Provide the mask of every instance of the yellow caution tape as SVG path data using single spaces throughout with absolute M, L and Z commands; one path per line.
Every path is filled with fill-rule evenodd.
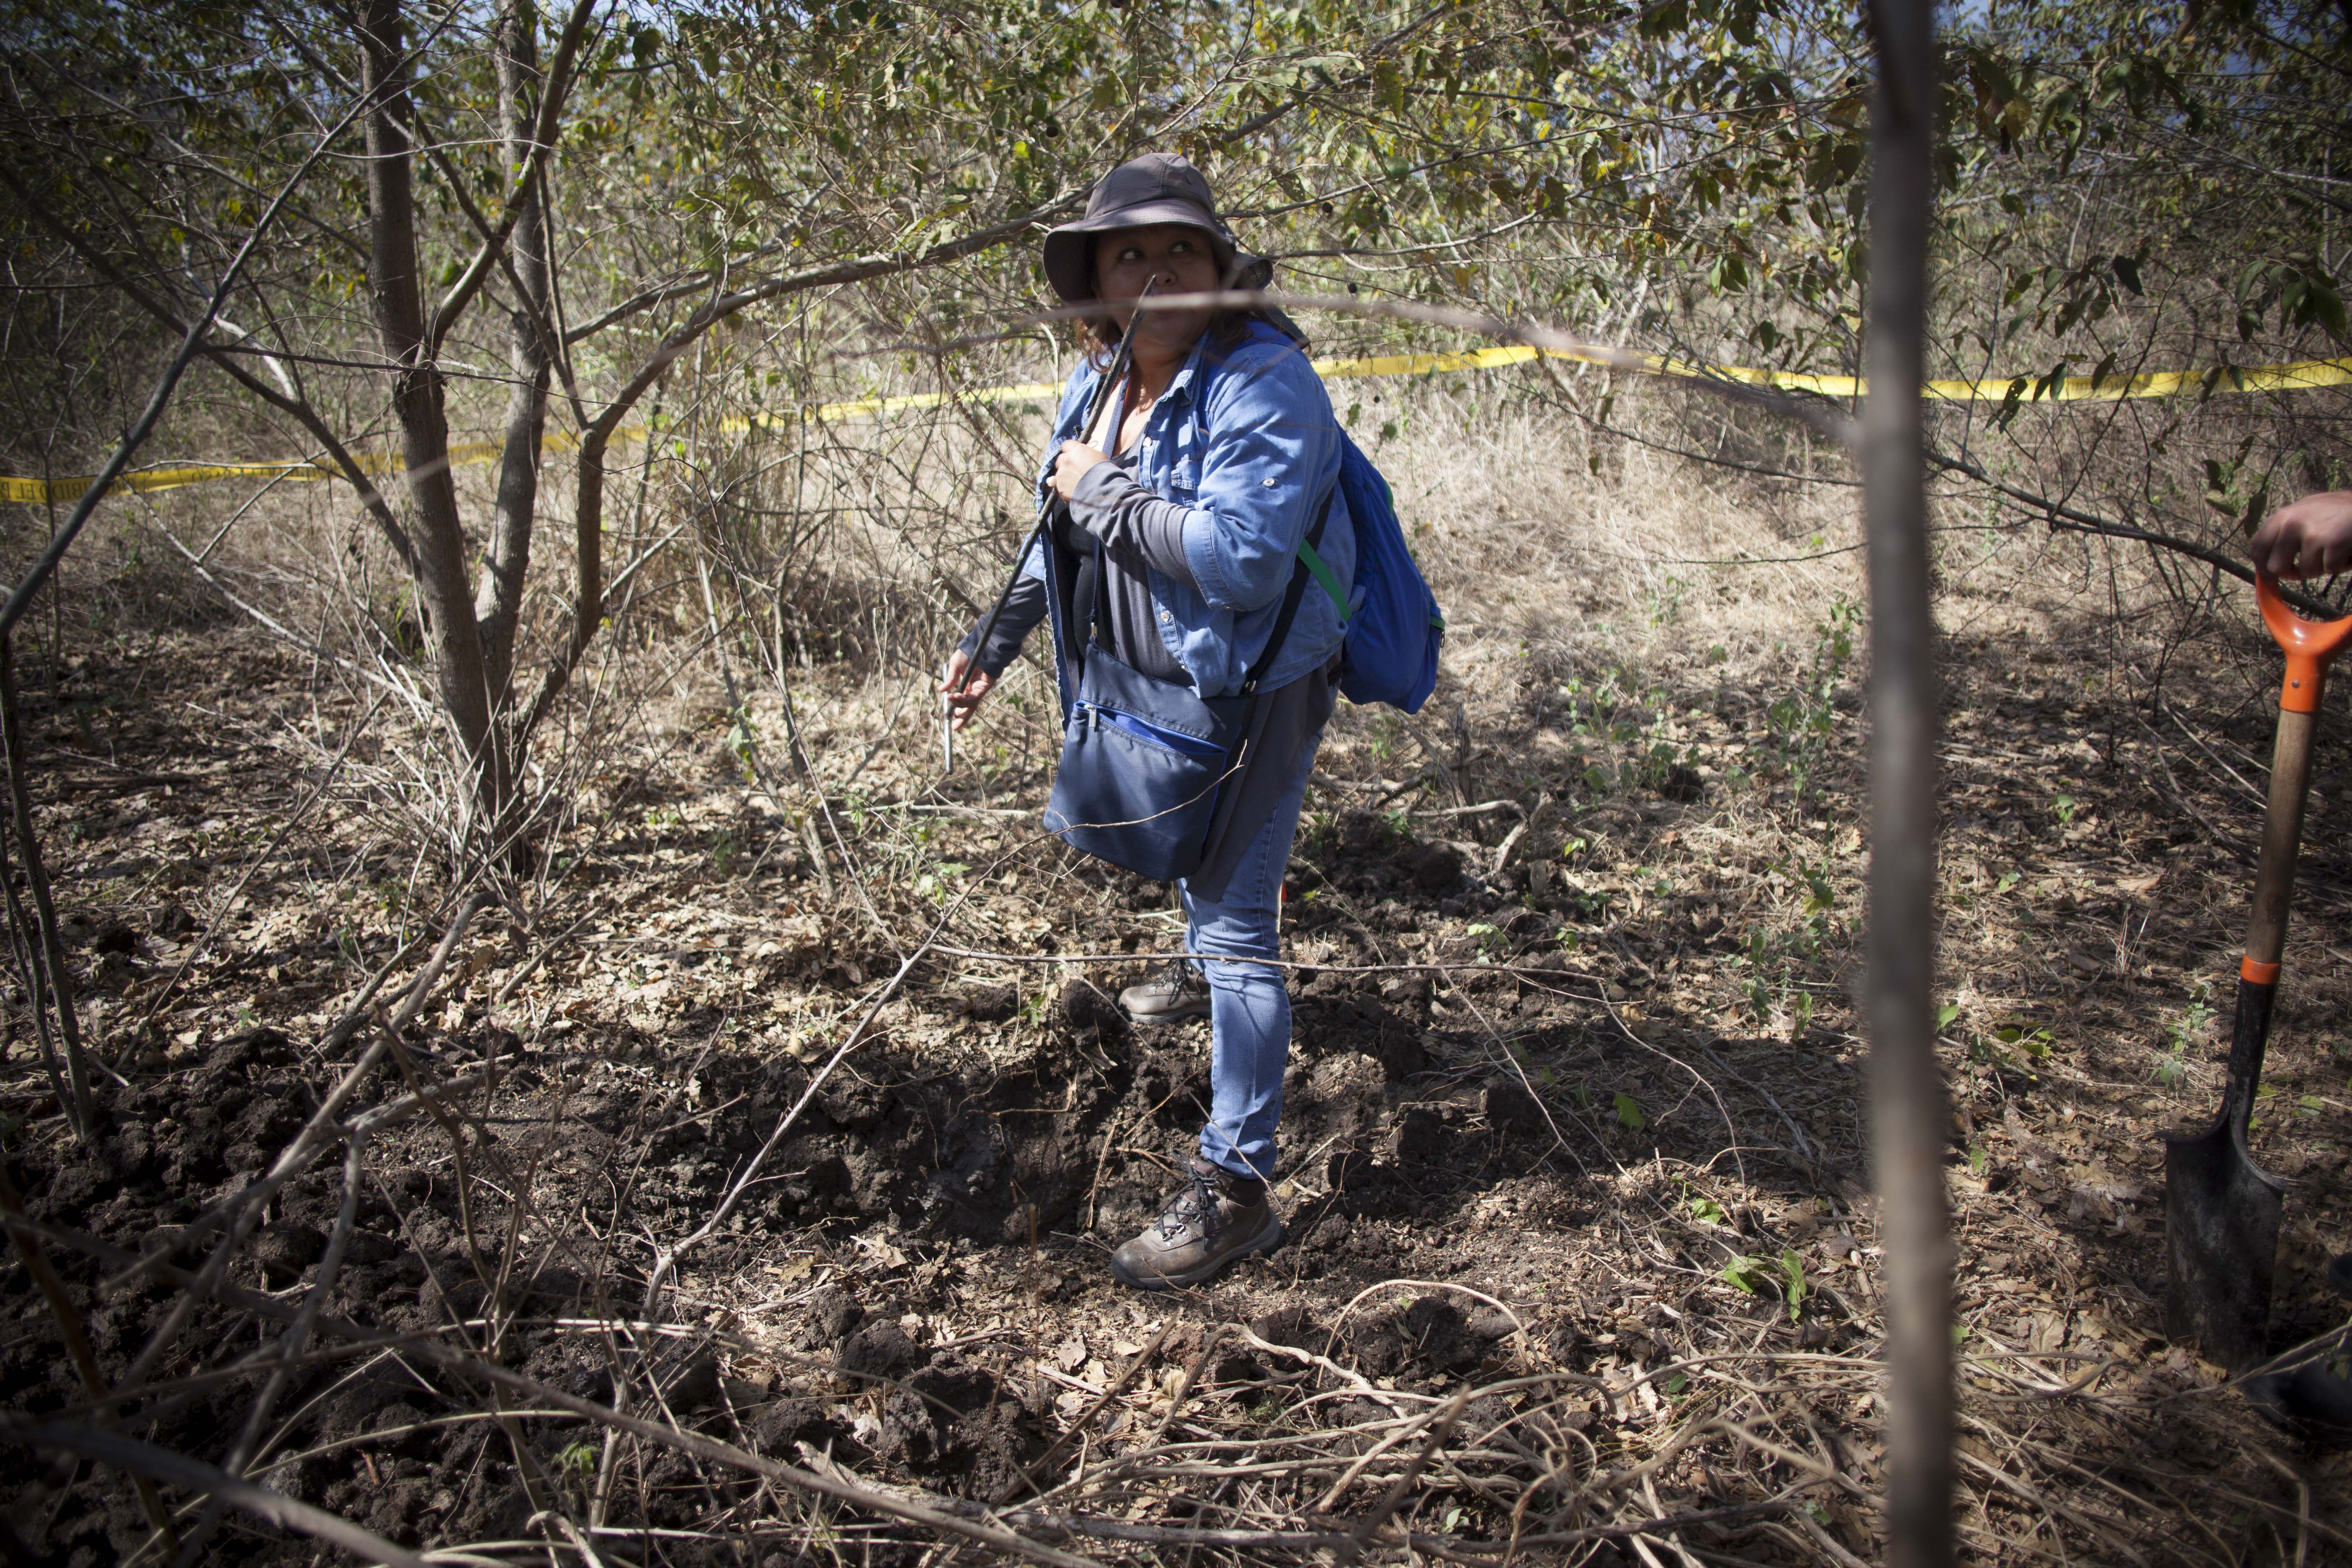
M 1922 390 L 1931 399 L 1958 402 L 2006 401 L 2013 392 L 2023 402 L 2103 400 L 2169 396 L 2203 392 L 2210 379 L 2216 393 L 2290 392 L 2352 384 L 2352 358 L 2264 366 L 2120 375 L 2063 377 L 2053 386 L 2044 376 L 1928 381 Z M 1315 361 L 1315 369 L 1328 380 L 1498 368 L 1549 358 L 1606 364 L 1612 357 L 1567 350 L 1504 346 L 1454 353 Z M 1867 391 L 1864 379 L 1734 366 L 1709 366 L 1644 354 L 1639 363 L 1641 373 L 1668 377 L 1719 380 L 1839 397 L 1861 396 Z
M 2352 357 L 2282 364 L 2122 375 L 1933 380 L 1923 384 L 1926 397 L 1948 402 L 2062 402 L 2175 396 L 2194 394 L 2283 393 L 2352 384 Z M 1052 384 L 1027 384 L 967 391 L 880 396 L 810 405 L 803 410 L 762 412 L 719 422 L 726 431 L 783 427 L 802 421 L 823 422 L 961 403 L 1058 401 L 1064 388 Z M 1613 361 L 1600 353 L 1517 345 L 1457 352 L 1312 361 L 1320 376 L 1334 380 L 1451 373 L 1501 368 L 1545 358 L 1604 364 Z M 279 462 L 185 465 L 134 471 L 119 478 L 113 489 L 145 493 L 237 478 L 308 481 L 341 478 L 340 469 L 323 457 Z M 1670 378 L 1718 380 L 1837 397 L 1861 396 L 1867 389 L 1863 378 L 1703 364 L 1643 354 L 1639 372 Z M 43 479 L 0 476 L 0 502 L 32 504 L 77 499 L 90 482 L 89 477 Z M 503 442 L 455 443 L 448 451 L 452 466 L 471 466 L 498 460 Z M 370 453 L 356 458 L 364 473 L 388 473 L 395 465 L 390 454 Z M 560 431 L 544 437 L 544 450 L 576 449 L 578 437 Z M 615 431 L 616 443 L 643 441 L 646 427 L 631 425 Z

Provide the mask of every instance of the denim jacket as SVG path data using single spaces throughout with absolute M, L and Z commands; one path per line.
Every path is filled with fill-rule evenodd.
M 1204 336 L 1150 412 L 1135 453 L 1134 481 L 1180 509 L 1181 548 L 1191 584 L 1153 568 L 1146 574 L 1160 640 L 1205 698 L 1234 694 L 1264 648 L 1294 571 L 1297 552 L 1327 493 L 1332 504 L 1318 552 L 1343 587 L 1352 584 L 1355 535 L 1338 486 L 1341 437 L 1325 387 L 1299 345 L 1265 322 L 1252 321 L 1249 337 L 1231 349 L 1218 349 Z M 1343 625 L 1328 595 L 1310 579 L 1285 645 L 1260 685 L 1271 691 L 1328 664 L 1342 641 Z M 1040 508 L 1053 499 L 1047 479 L 1063 441 L 1076 437 L 1100 373 L 1082 361 L 1067 383 L 1036 484 Z M 1023 576 L 1043 580 L 1048 551 L 1036 550 L 1024 563 Z M 1059 626 L 1055 639 L 1065 706 L 1076 686 L 1073 671 L 1059 669 Z M 1056 617 L 1060 595 L 1044 595 Z

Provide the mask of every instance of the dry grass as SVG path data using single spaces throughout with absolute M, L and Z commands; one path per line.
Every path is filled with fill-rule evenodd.
M 918 1508 L 1091 1558 L 1848 1563 L 1876 1558 L 1878 1300 L 1853 996 L 1860 921 L 1863 638 L 1849 489 L 1705 469 L 1465 380 L 1363 396 L 1358 428 L 1402 427 L 1375 447 L 1453 621 L 1444 684 L 1419 717 L 1344 710 L 1327 740 L 1292 879 L 1300 1031 L 1283 1250 L 1184 1298 L 1138 1300 L 1100 1279 L 1097 1250 L 1149 1210 L 1183 1104 L 1160 1113 L 1205 1041 L 1128 1039 L 1061 981 L 1112 986 L 1175 936 L 1154 893 L 1071 862 L 1033 831 L 1052 754 L 1051 695 L 1027 668 L 943 779 L 925 676 L 988 559 L 924 522 L 1019 489 L 1016 437 L 870 426 L 840 432 L 786 516 L 746 515 L 704 542 L 740 595 L 713 640 L 690 557 L 649 584 L 546 774 L 563 826 L 541 876 L 472 934 L 407 1034 L 417 1074 L 462 1081 L 457 1121 L 386 1122 L 366 1155 L 405 1215 L 386 1247 L 497 1280 L 562 1274 L 562 1302 L 436 1285 L 394 1314 L 345 1279 L 317 1343 L 415 1335 L 414 1400 L 471 1445 L 329 1419 L 341 1371 L 323 1372 L 264 1458 L 293 1495 L 485 1560 L 926 1562 L 1010 1543 L 949 1540 Z M 1961 1321 L 1961 1540 L 1975 1562 L 2318 1563 L 2344 1553 L 2345 1464 L 2258 1420 L 2210 1369 L 2162 1342 L 2158 1128 L 2200 1116 L 2219 1085 L 2211 1018 L 2241 916 L 2271 679 L 2242 616 L 2168 598 L 2143 564 L 2038 534 L 1952 530 L 1942 565 L 1948 679 L 1943 961 Z M 209 1051 L 264 1022 L 292 1037 L 292 1066 L 247 1068 L 257 1092 L 320 1093 L 357 1049 L 323 1049 L 361 975 L 446 920 L 430 723 L 391 700 L 237 907 L 226 897 L 404 665 L 333 618 L 395 600 L 318 549 L 331 519 L 263 508 L 225 576 L 373 675 L 359 679 L 218 625 L 100 634 L 35 728 L 62 760 L 41 798 L 68 903 L 140 933 L 129 957 L 90 955 L 93 1029 L 142 1095 L 197 1080 Z M 2347 1141 L 2342 769 L 2323 763 L 2260 1144 L 2296 1181 L 2280 1317 L 2299 1336 L 2340 1321 L 2315 1265 L 2352 1246 Z M 835 1092 L 973 1104 L 1012 1132 L 1011 1179 L 1077 1170 L 1060 1220 L 975 1232 L 916 1207 L 888 1160 L 949 1162 L 950 1119 L 896 1153 Z M 155 1219 L 126 1197 L 58 1195 L 77 1160 L 22 1058 L 14 1161 L 50 1248 L 131 1247 Z M 727 1193 L 802 1089 L 814 1088 L 852 1163 L 848 1207 Z M 213 1388 L 232 1433 L 253 1395 L 226 1341 L 174 1351 L 140 1410 Z M 158 1299 L 89 1294 L 110 1377 L 154 1331 Z M 37 1545 L 104 1538 L 68 1489 L 43 1486 L 16 1505 Z M 483 1375 L 461 1345 L 500 1339 L 519 1436 L 485 1442 Z M 663 470 L 631 538 L 655 539 L 726 463 Z M 302 1292 L 240 1261 L 241 1310 L 282 1319 Z M 649 1258 L 719 1220 L 654 1305 L 644 1319 Z M 166 995 L 185 947 L 155 922 L 166 900 L 189 910 L 207 944 Z M 1437 845 L 1462 857 L 1461 879 L 1423 889 L 1396 868 Z M 537 1508 L 499 1515 L 495 1490 L 534 1461 L 550 1472 Z M 757 591 L 794 562 L 792 623 L 779 646 Z M 332 1214 L 331 1158 L 277 1212 Z M 1061 1091 L 1071 1156 L 1020 1116 Z M 1664 446 L 1689 444 L 1671 407 L 1621 413 Z M 103 796 L 109 767 L 184 776 Z M 43 1344 L 43 1308 L 17 1292 L 19 1346 Z M 709 1367 L 717 1395 L 666 1404 L 685 1372 Z M 165 520 L 193 541 L 214 501 L 192 496 Z M 785 682 L 812 773 L 812 792 L 786 746 Z M 846 1299 L 870 1327 L 845 1342 L 825 1317 Z M 1406 1037 L 1419 1063 L 1365 1065 Z

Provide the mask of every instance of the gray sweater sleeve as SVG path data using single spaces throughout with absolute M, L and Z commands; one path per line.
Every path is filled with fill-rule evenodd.
M 1080 479 L 1070 503 L 1072 516 L 1078 525 L 1102 542 L 1108 553 L 1131 572 L 1149 567 L 1191 588 L 1198 585 L 1183 548 L 1183 525 L 1189 510 L 1159 497 L 1114 463 L 1103 462 L 1087 470 Z
M 977 653 L 976 663 L 992 679 L 1001 676 L 1019 652 L 1029 633 L 1047 616 L 1047 587 L 1044 578 L 1023 575 L 1016 579 L 984 649 L 978 647 L 986 615 L 973 624 L 958 646 L 969 657 Z

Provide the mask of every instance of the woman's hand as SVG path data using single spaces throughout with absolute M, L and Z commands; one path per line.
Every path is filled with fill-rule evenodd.
M 2331 576 L 2352 568 L 2352 489 L 2314 493 L 2266 517 L 2250 542 L 2250 553 L 2257 569 L 2280 579 Z
M 995 680 L 984 668 L 972 669 L 971 679 L 958 692 L 957 686 L 971 662 L 970 656 L 959 648 L 951 654 L 945 679 L 938 689 L 948 700 L 950 731 L 960 731 L 966 727 L 981 703 L 995 684 Z
M 1065 440 L 1058 453 L 1049 481 L 1055 493 L 1066 502 L 1074 499 L 1076 488 L 1082 476 L 1097 465 L 1108 460 L 1107 454 L 1079 440 Z

